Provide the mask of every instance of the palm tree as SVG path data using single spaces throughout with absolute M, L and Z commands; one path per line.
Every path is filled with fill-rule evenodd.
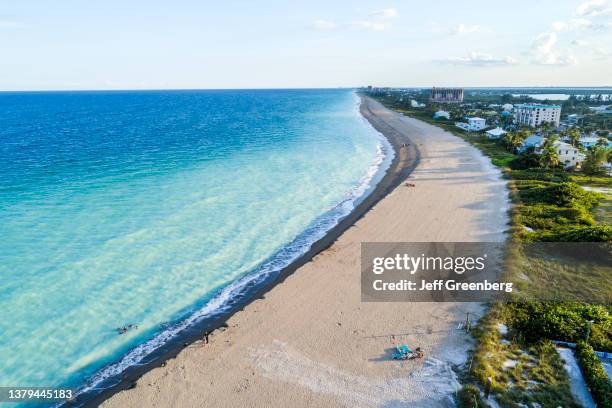
M 587 151 L 585 160 L 582 165 L 583 172 L 587 175 L 591 176 L 605 174 L 603 166 L 608 158 L 608 153 L 607 149 L 600 147 L 595 146 Z
M 568 137 L 572 146 L 577 147 L 578 145 L 581 134 L 579 129 L 577 127 L 573 127 L 566 130 L 565 133 Z
M 550 135 L 550 134 L 554 128 L 553 124 L 549 122 L 543 122 L 540 126 L 540 130 L 542 134 L 543 137 L 546 137 Z
M 548 169 L 553 169 L 559 166 L 560 162 L 554 145 L 557 140 L 557 136 L 552 136 L 546 140 L 541 149 L 541 153 L 539 161 L 541 167 Z
M 511 132 L 507 133 L 504 137 L 504 141 L 508 147 L 511 152 L 514 153 L 521 147 L 525 139 L 528 137 L 529 133 L 525 130 L 521 130 L 517 132 Z

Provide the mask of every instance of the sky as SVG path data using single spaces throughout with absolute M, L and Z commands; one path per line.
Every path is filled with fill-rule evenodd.
M 612 86 L 612 0 L 447 1 L 375 0 L 242 1 L 134 0 L 130 1 L 0 0 L 0 90 L 164 89 L 352 87 L 366 85 L 403 87 L 460 86 Z

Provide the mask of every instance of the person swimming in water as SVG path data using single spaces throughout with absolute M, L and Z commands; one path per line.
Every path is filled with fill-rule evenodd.
M 123 334 L 127 333 L 130 329 L 138 329 L 138 326 L 135 324 L 129 324 L 129 325 L 121 327 L 118 327 L 115 329 L 120 335 Z

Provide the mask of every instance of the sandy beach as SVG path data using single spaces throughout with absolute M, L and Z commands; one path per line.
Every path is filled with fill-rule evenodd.
M 436 127 L 388 110 L 372 99 L 362 98 L 361 111 L 375 128 L 391 138 L 411 146 L 399 149 L 394 171 L 411 182 L 415 187 L 393 184 L 394 189 L 361 217 L 331 245 L 266 293 L 230 318 L 226 328 L 213 331 L 206 345 L 202 340 L 189 345 L 163 367 L 153 369 L 140 378 L 133 389 L 119 392 L 103 403 L 103 407 L 174 407 L 178 406 L 243 407 L 436 407 L 453 405 L 451 398 L 458 386 L 452 367 L 465 361 L 472 340 L 460 329 L 467 313 L 482 313 L 482 305 L 474 303 L 361 303 L 360 298 L 360 243 L 376 241 L 504 241 L 508 222 L 506 186 L 499 171 L 476 149 L 457 137 Z M 426 358 L 416 361 L 392 361 L 388 350 L 401 341 L 425 350 Z M 418 149 L 417 167 L 412 170 L 408 156 Z

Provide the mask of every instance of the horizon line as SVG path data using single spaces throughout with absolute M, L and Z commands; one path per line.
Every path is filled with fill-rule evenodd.
M 364 85 L 360 86 L 317 87 L 261 87 L 243 88 L 239 87 L 233 88 L 153 88 L 131 88 L 115 89 L 101 88 L 79 89 L 27 89 L 5 90 L 0 89 L 0 93 L 43 93 L 47 92 L 51 93 L 58 92 L 135 92 L 139 91 L 143 92 L 156 91 L 236 91 L 259 90 L 327 90 L 350 89 L 360 89 L 365 88 L 370 85 Z M 430 89 L 434 87 L 471 89 L 581 89 L 586 90 L 590 89 L 605 90 L 612 90 L 612 85 L 574 86 L 541 85 L 535 86 L 469 86 L 447 85 L 415 86 L 379 86 L 371 85 L 376 88 L 403 89 Z

